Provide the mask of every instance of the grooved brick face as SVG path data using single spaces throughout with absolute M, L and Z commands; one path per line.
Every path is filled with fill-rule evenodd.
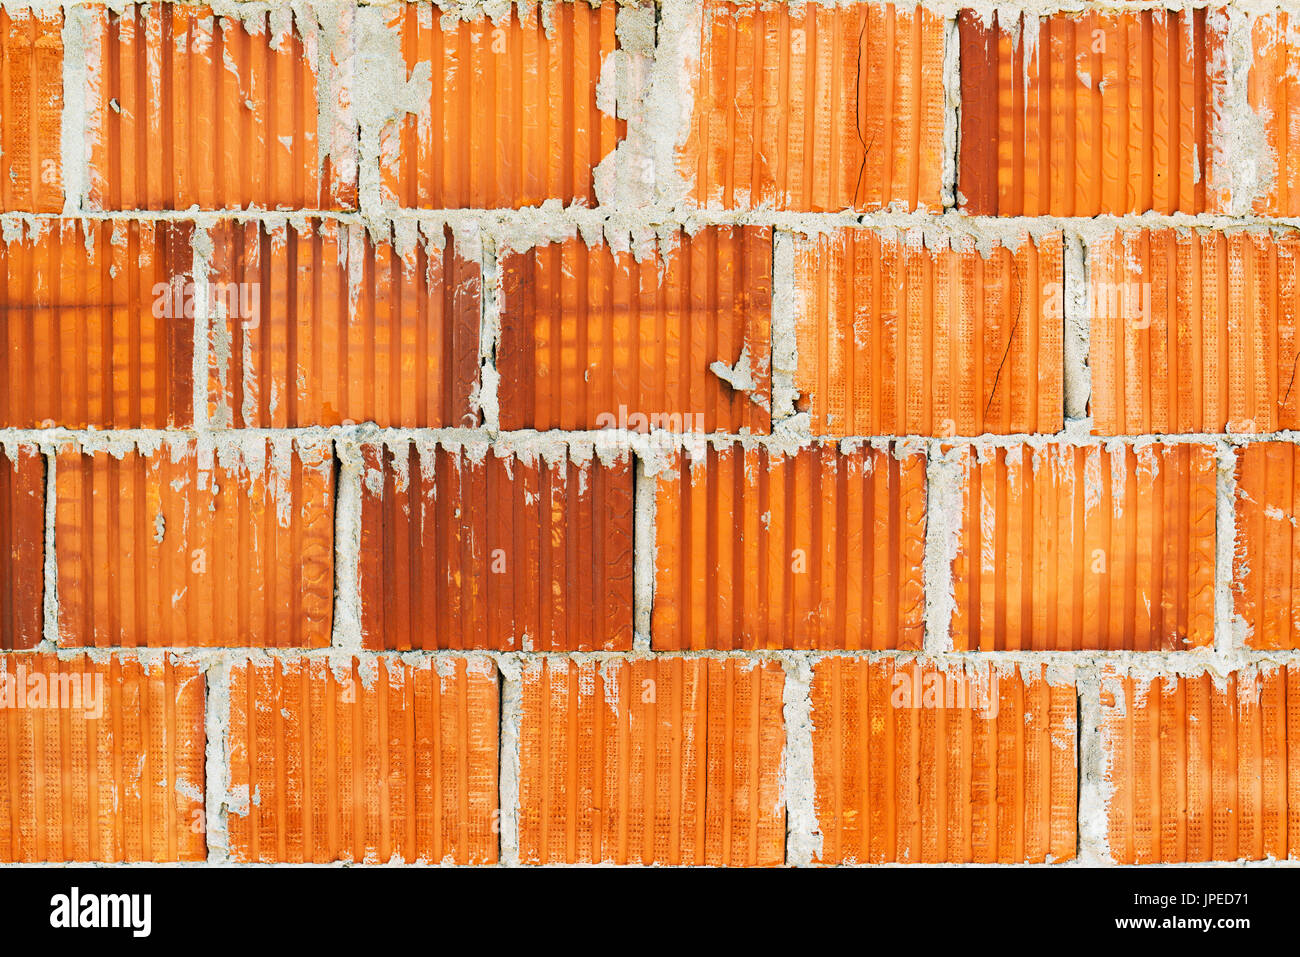
M 959 16 L 962 109 L 958 191 L 963 210 L 970 214 L 1012 216 L 1091 216 L 1107 213 L 1202 213 L 1222 210 L 1228 195 L 1216 186 L 1215 157 L 1226 147 L 1222 116 L 1227 94 L 1225 63 L 1227 17 L 1221 8 L 1181 11 L 1149 10 L 1109 14 L 1092 11 L 1043 17 L 1028 14 L 1009 24 L 965 9 Z
M 56 219 L 37 221 L 0 242 L 0 428 L 165 428 L 192 424 L 194 311 L 186 309 L 185 291 L 192 288 L 193 223 Z M 182 294 L 179 298 L 157 294 L 169 284 Z
M 29 444 L 6 445 L 0 451 L 0 651 L 35 647 L 42 640 L 44 583 L 43 576 L 45 490 L 44 462 L 39 448 Z
M 1266 232 L 1194 232 L 1155 230 L 1119 232 L 1089 246 L 1092 310 L 1090 351 L 1093 385 L 1091 408 L 1096 433 L 1104 434 L 1258 432 L 1300 428 L 1300 388 L 1296 388 L 1297 318 L 1300 314 L 1300 239 L 1276 239 Z
M 312 218 L 296 225 L 224 220 L 213 228 L 212 311 L 225 313 L 211 320 L 209 414 L 215 424 L 242 428 L 288 428 L 373 422 L 382 427 L 474 427 L 480 419 L 469 398 L 477 386 L 481 281 L 479 265 L 464 258 L 448 228 L 400 224 L 392 234 L 375 238 L 365 226 Z
M 0 779 L 0 862 L 161 862 L 206 859 L 204 793 L 204 681 L 196 666 L 159 658 L 147 661 L 113 656 L 97 661 L 81 656 L 60 660 L 51 654 L 9 654 L 0 657 L 0 766 L 7 771 Z
M 689 137 L 679 154 L 679 173 L 691 186 L 691 198 L 700 206 L 745 209 L 767 206 L 806 211 L 870 210 L 896 206 L 907 210 L 939 208 L 942 170 L 944 33 L 942 17 L 915 6 L 859 3 L 836 8 L 809 3 L 796 10 L 786 5 L 709 0 L 703 5 L 699 64 L 692 64 L 694 106 Z
M 1300 729 L 1296 725 L 1296 700 L 1300 700 L 1300 673 L 1292 666 L 1267 665 L 1242 669 L 1226 676 L 1158 676 L 1107 669 L 1101 683 L 1101 734 L 1105 760 L 1104 785 L 1111 790 L 1107 810 L 1107 836 L 1111 860 L 1123 864 L 1280 859 L 1293 858 L 1300 839 L 1300 821 L 1294 811 L 1300 798 L 1294 773 Z
M 657 250 L 615 251 L 607 243 L 589 247 L 580 237 L 505 255 L 502 260 L 501 336 L 497 354 L 501 429 L 664 429 L 676 432 L 717 431 L 763 433 L 770 432 L 772 232 L 768 227 L 705 227 L 693 235 L 681 231 L 661 240 Z
M 126 5 L 120 14 L 104 6 L 89 7 L 86 141 L 89 161 L 89 204 L 91 209 L 226 209 L 248 207 L 275 209 L 355 209 L 357 154 L 345 75 L 321 48 L 320 32 L 332 26 L 350 28 L 354 10 L 321 11 L 322 24 L 306 23 L 283 7 L 240 14 L 241 19 L 215 15 L 208 6 L 169 3 Z M 318 112 L 327 118 L 327 129 L 318 129 Z
M 330 643 L 334 582 L 333 529 L 334 465 L 330 444 L 312 445 L 303 440 L 257 438 L 213 452 L 212 446 L 177 438 L 150 453 L 60 450 L 56 463 L 56 520 L 60 644 L 96 646 L 324 646 Z
M 1072 683 L 1050 675 L 1046 666 L 1004 666 L 974 662 L 945 671 L 933 663 L 899 659 L 863 659 L 827 656 L 815 664 L 811 689 L 816 816 L 822 844 L 817 860 L 823 863 L 1043 863 L 1073 858 L 1076 848 L 1076 692 Z
M 1056 433 L 1063 427 L 1063 316 L 1064 284 L 1061 233 L 1051 234 L 1035 242 L 1025 237 L 1015 249 L 997 245 L 986 251 L 977 250 L 973 237 L 956 243 L 927 241 L 920 233 L 892 236 L 857 229 L 848 229 L 795 241 L 797 368 L 795 382 L 815 434 L 836 436 L 910 434 L 947 436 L 992 433 Z
M 520 726 L 519 849 L 521 863 L 590 863 L 757 866 L 777 865 L 784 861 L 785 813 L 781 777 L 783 739 L 782 704 L 784 676 L 779 663 L 749 660 L 660 657 L 606 662 L 547 659 L 526 661 L 522 671 L 522 713 Z
M 1268 149 L 1250 157 L 1257 164 L 1254 171 L 1263 189 L 1254 199 L 1254 212 L 1264 215 L 1293 216 L 1300 214 L 1300 153 L 1297 149 L 1297 122 L 1300 116 L 1300 24 L 1287 11 L 1254 18 L 1251 31 L 1253 58 L 1248 80 L 1248 100 L 1251 107 L 1261 119 Z
M 1300 578 L 1300 550 L 1297 546 L 1296 518 L 1300 517 L 1300 457 L 1297 446 L 1288 442 L 1251 443 L 1237 453 L 1235 513 L 1236 531 L 1233 573 L 1235 597 L 1234 611 L 1247 625 L 1246 646 L 1259 649 L 1294 649 L 1300 646 L 1300 594 L 1296 594 Z
M 572 448 L 534 452 L 401 442 L 363 447 L 361 556 L 360 561 L 361 623 L 365 647 L 380 649 L 486 649 L 504 651 L 630 651 L 632 646 L 632 461 L 626 453 L 607 459 Z
M 498 691 L 495 667 L 484 658 L 407 662 L 392 658 L 351 659 L 345 668 L 320 658 L 258 658 L 231 668 L 230 690 L 228 830 L 231 856 L 237 862 L 495 863 L 497 858 L 497 765 Z
M 64 204 L 62 176 L 61 133 L 63 103 L 63 54 L 62 37 L 63 15 L 61 11 L 44 11 L 16 6 L 0 11 L 0 60 L 5 66 L 0 78 L 0 211 L 60 212 Z
M 655 534 L 656 580 L 652 624 L 652 646 L 670 650 L 789 648 L 848 649 L 921 648 L 924 633 L 921 567 L 925 535 L 925 455 L 895 447 L 841 449 L 827 442 L 784 455 L 735 443 L 708 447 L 701 457 L 678 453 L 655 479 Z
M 519 208 L 558 198 L 563 205 L 596 206 L 594 169 L 619 144 L 627 124 L 599 107 L 597 90 L 603 67 L 620 47 L 615 32 L 618 4 L 612 1 L 594 4 L 564 1 L 547 7 L 532 2 L 515 5 L 496 20 L 485 16 L 447 23 L 440 8 L 426 2 L 400 4 L 388 14 L 388 28 L 398 34 L 406 71 L 420 90 L 418 109 L 385 126 L 381 136 L 381 181 L 385 201 L 409 208 Z
M 1048 650 L 1182 650 L 1213 645 L 1216 530 L 1216 465 L 1214 448 L 1203 445 L 1152 445 L 1135 446 L 1026 445 L 1000 449 L 967 446 L 956 453 L 963 491 L 963 521 L 953 570 L 956 605 L 953 621 L 953 645 L 957 651 Z

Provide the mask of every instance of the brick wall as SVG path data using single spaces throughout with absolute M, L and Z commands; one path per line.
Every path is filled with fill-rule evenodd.
M 0 41 L 0 861 L 419 862 L 495 865 L 589 862 L 755 866 L 889 862 L 1128 863 L 1282 859 L 1300 855 L 1300 241 L 1289 218 L 1300 213 L 1300 19 L 1292 4 L 999 6 L 686 0 L 471 4 L 307 2 L 23 5 L 2 0 Z

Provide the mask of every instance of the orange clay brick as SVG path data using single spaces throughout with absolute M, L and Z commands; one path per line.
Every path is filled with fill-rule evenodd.
M 942 171 L 944 30 L 942 16 L 908 5 L 862 3 L 842 6 L 768 4 L 705 0 L 699 64 L 692 67 L 694 107 L 689 137 L 679 156 L 679 172 L 692 186 L 691 198 L 700 206 L 746 209 L 766 205 L 781 209 L 815 211 L 864 210 L 896 206 L 908 209 L 939 209 Z
M 962 109 L 958 189 L 960 206 L 970 214 L 1014 216 L 1090 216 L 1107 213 L 1197 213 L 1220 210 L 1225 200 L 1214 187 L 1214 157 L 1223 148 L 1222 112 L 1226 96 L 1226 18 L 1221 10 L 1146 10 L 1111 14 L 1092 11 L 1044 17 L 1022 15 L 1010 23 L 964 10 L 959 16 Z
M 533 659 L 522 665 L 522 713 L 519 736 L 519 854 L 524 864 L 594 863 L 735 866 L 769 866 L 783 864 L 786 828 L 782 781 L 784 675 L 779 663 L 748 660 L 663 657 L 606 662 Z
M 1063 428 L 1063 243 L 1059 232 L 1034 241 L 1026 237 L 1014 248 L 995 245 L 987 252 L 977 250 L 973 238 L 924 245 L 921 234 L 881 234 L 855 228 L 795 241 L 797 368 L 795 383 L 816 435 L 978 435 L 986 433 L 1056 433 Z
M 336 666 L 321 658 L 256 658 L 232 667 L 230 691 L 228 829 L 231 858 L 238 862 L 309 862 L 490 864 L 497 861 L 498 753 L 498 686 L 495 666 L 483 659 L 405 661 L 371 657 Z
M 506 255 L 501 262 L 503 290 L 500 342 L 497 354 L 501 429 L 586 429 L 614 427 L 643 431 L 655 426 L 676 431 L 770 432 L 770 388 L 772 233 L 768 227 L 706 227 L 693 236 L 679 231 L 664 249 L 638 263 L 631 252 L 615 252 L 606 244 L 589 247 L 580 237 Z M 727 382 L 711 367 L 715 361 L 730 368 Z
M 1076 851 L 1076 694 L 1073 682 L 1052 676 L 1046 667 L 973 663 L 944 670 L 933 664 L 910 660 L 827 657 L 816 663 L 811 690 L 813 735 L 814 805 L 823 844 L 817 859 L 822 864 L 887 863 L 1043 863 L 1073 858 Z
M 655 478 L 655 532 L 656 578 L 652 623 L 653 647 L 672 650 L 795 648 L 812 649 L 921 649 L 923 636 L 922 554 L 925 546 L 925 453 L 894 448 L 839 447 L 825 442 L 787 455 L 737 443 L 710 447 L 700 456 L 681 453 Z
M 31 648 L 41 642 L 43 625 L 43 571 L 45 508 L 45 468 L 42 455 L 35 445 L 6 443 L 0 450 L 0 651 Z
M 614 30 L 618 3 L 565 2 L 551 5 L 523 2 L 494 19 L 484 16 L 443 25 L 443 10 L 427 2 L 397 4 L 388 14 L 388 29 L 398 32 L 407 73 L 430 78 L 430 97 L 421 110 L 386 126 L 381 136 L 381 182 L 385 201 L 407 207 L 452 209 L 538 206 L 547 199 L 595 207 L 594 170 L 625 135 L 626 123 L 597 108 L 597 87 L 605 61 L 620 47 Z
M 60 450 L 56 464 L 56 520 L 60 644 L 94 646 L 322 646 L 330 644 L 334 582 L 333 553 L 334 472 L 331 445 L 255 438 L 218 449 L 178 437 L 150 453 Z
M 318 27 L 276 10 L 241 14 L 241 19 L 215 15 L 207 6 L 169 3 L 126 5 L 120 14 L 104 6 L 91 7 L 87 44 L 87 148 L 89 159 L 89 203 L 91 209 L 224 209 L 246 207 L 278 209 L 348 209 L 356 207 L 356 165 L 355 126 L 346 109 L 350 94 L 318 41 Z M 353 10 L 320 13 L 324 20 L 337 15 L 340 29 L 351 29 Z M 318 111 L 336 118 L 329 129 L 318 130 Z
M 204 794 L 205 778 L 204 680 L 196 665 L 160 658 L 144 661 L 113 656 L 98 661 L 82 656 L 60 660 L 51 654 L 0 655 L 0 799 L 0 862 L 140 862 L 200 861 L 206 859 Z
M 194 312 L 184 313 L 184 292 L 192 286 L 192 222 L 38 220 L 0 243 L 0 427 L 31 428 L 164 428 L 192 424 Z M 165 287 L 181 291 L 181 311 L 173 309 L 175 297 L 158 294 Z
M 61 133 L 63 102 L 63 78 L 62 11 L 11 7 L 0 12 L 0 142 L 0 211 L 60 212 L 64 205 L 61 152 Z
M 1272 665 L 1242 669 L 1224 678 L 1207 673 L 1194 677 L 1130 675 L 1108 667 L 1101 681 L 1101 733 L 1105 762 L 1103 785 L 1108 791 L 1108 841 L 1111 860 L 1123 864 L 1171 863 L 1295 857 L 1300 841 L 1300 709 L 1300 669 Z
M 1300 349 L 1296 324 L 1300 313 L 1300 239 L 1275 239 L 1266 232 L 1133 231 L 1108 236 L 1090 246 L 1092 411 L 1095 433 L 1104 434 L 1259 432 L 1300 428 L 1300 390 L 1295 375 Z
M 959 453 L 963 494 L 963 522 L 953 570 L 956 605 L 952 642 L 958 651 L 1044 650 L 1114 650 L 1171 651 L 1213 644 L 1216 529 L 1216 461 L 1213 447 L 1200 445 L 1082 446 L 1054 444 L 1003 449 L 968 447 Z
M 1236 535 L 1233 582 L 1236 612 L 1249 628 L 1245 644 L 1258 649 L 1300 649 L 1300 537 L 1296 526 L 1300 516 L 1300 447 L 1286 441 L 1249 444 L 1237 452 L 1235 517 Z
M 1293 20 L 1288 12 L 1278 12 L 1254 19 L 1252 27 L 1253 61 L 1248 78 L 1248 100 L 1251 107 L 1262 120 L 1268 152 L 1253 157 L 1256 174 L 1264 188 L 1254 201 L 1254 211 L 1262 215 L 1291 216 L 1300 215 L 1300 21 Z
M 376 649 L 471 649 L 545 651 L 632 650 L 633 484 L 631 457 L 624 453 L 608 461 L 566 446 L 536 453 L 401 441 L 363 447 L 360 585 L 364 647 Z
M 449 231 L 435 227 L 418 236 L 414 227 L 375 239 L 365 226 L 311 218 L 298 225 L 224 221 L 213 229 L 212 299 L 227 318 L 212 320 L 209 413 L 215 422 L 246 428 L 287 428 L 372 422 L 383 427 L 473 427 L 479 421 L 469 402 L 478 378 L 481 279 L 478 265 L 463 258 Z

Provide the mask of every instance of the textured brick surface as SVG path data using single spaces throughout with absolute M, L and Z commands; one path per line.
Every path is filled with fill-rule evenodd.
M 53 654 L 0 655 L 0 769 L 0 862 L 189 861 L 205 859 L 204 768 L 204 683 L 196 666 L 158 659 L 148 663 L 125 657 L 57 659 Z
M 192 277 L 192 223 L 184 222 L 58 220 L 39 220 L 0 241 L 0 348 L 0 427 L 35 428 L 164 428 L 190 425 L 193 419 L 194 291 Z
M 711 227 L 694 234 L 671 234 L 657 255 L 640 260 L 606 246 L 589 247 L 579 238 L 504 256 L 501 266 L 503 293 L 499 354 L 501 426 L 507 429 L 669 428 L 674 431 L 716 431 L 764 433 L 770 430 L 770 395 L 772 230 L 754 227 Z M 727 382 L 711 368 L 716 361 L 731 370 Z
M 1213 644 L 1216 476 L 1214 450 L 1204 445 L 1148 445 L 1113 448 L 1052 445 L 1003 449 L 969 447 L 960 453 L 964 502 L 961 537 L 953 571 L 956 606 L 952 639 L 956 650 L 1181 650 Z
M 237 861 L 485 864 L 496 861 L 497 754 L 498 694 L 495 669 L 489 661 L 462 658 L 438 663 L 369 658 L 341 667 L 323 659 L 258 659 L 232 668 L 229 749 L 229 834 L 232 857 Z
M 925 461 L 920 453 L 888 448 L 842 449 L 828 442 L 786 456 L 736 444 L 709 447 L 703 456 L 680 455 L 656 479 L 656 588 L 653 612 L 653 647 L 667 650 L 794 648 L 921 648 L 923 634 L 921 564 L 925 533 Z
M 595 207 L 594 170 L 624 136 L 627 124 L 600 107 L 598 91 L 603 66 L 620 46 L 616 33 L 616 3 L 521 4 L 494 21 L 484 17 L 447 23 L 439 6 L 424 1 L 396 5 L 388 15 L 388 26 L 399 35 L 401 54 L 409 74 L 429 76 L 428 99 L 383 132 L 382 150 L 384 199 L 408 207 L 444 209 L 535 206 L 550 198 Z
M 63 43 L 61 34 L 63 19 L 61 11 L 12 6 L 0 12 L 0 124 L 0 211 L 59 212 L 64 206 L 61 146 L 61 117 L 63 106 Z
M 244 14 L 242 20 L 215 14 L 205 6 L 170 3 L 125 5 L 120 12 L 98 5 L 90 7 L 86 97 L 91 209 L 225 209 L 251 206 L 272 209 L 337 209 L 356 208 L 356 149 L 342 136 L 343 149 L 335 150 L 335 129 L 317 130 L 318 102 L 334 100 L 341 125 L 348 94 L 327 69 L 322 79 L 315 25 L 304 35 L 304 24 L 285 9 Z M 354 12 L 342 7 L 342 24 L 350 23 Z
M 1245 641 L 1249 647 L 1263 649 L 1294 649 L 1300 646 L 1300 565 L 1297 561 L 1297 520 L 1300 516 L 1300 480 L 1298 447 L 1290 442 L 1251 443 L 1237 454 L 1236 541 L 1234 568 L 1237 595 L 1235 609 L 1249 628 Z
M 0 449 L 0 650 L 26 649 L 36 646 L 42 638 L 44 584 L 43 576 L 45 502 L 45 468 L 42 456 L 35 445 L 20 444 Z
M 308 444 L 255 439 L 244 446 L 215 450 L 192 441 L 176 440 L 149 453 L 134 450 L 123 453 L 60 451 L 56 466 L 60 644 L 106 646 L 322 646 L 330 643 L 332 617 L 334 468 L 329 444 Z
M 519 840 L 522 863 L 612 863 L 765 866 L 783 863 L 785 817 L 780 783 L 783 673 L 775 662 L 665 658 L 610 663 L 537 661 L 524 667 L 523 710 L 520 728 Z
M 0 859 L 236 863 L 739 866 L 1280 860 L 1291 855 L 1290 670 L 1300 667 L 1296 548 L 1300 371 L 1295 11 L 1243 3 L 954 6 L 862 0 L 480 0 L 19 3 L 0 9 L 0 676 L 26 666 L 107 680 L 106 708 L 95 716 L 0 699 Z
M 1262 666 L 1219 677 L 1208 674 L 1190 677 L 1156 676 L 1109 671 L 1102 681 L 1103 738 L 1106 786 L 1111 789 L 1107 827 L 1108 850 L 1114 862 L 1128 864 L 1247 860 L 1292 857 L 1299 837 L 1295 812 L 1300 790 L 1295 772 L 1297 729 L 1294 703 L 1300 696 L 1300 676 L 1293 666 Z
M 1147 211 L 1196 213 L 1219 210 L 1224 198 L 1215 188 L 1214 156 L 1225 144 L 1221 111 L 1227 94 L 1224 61 L 1228 22 L 1219 8 L 1180 11 L 1148 10 L 1125 13 L 1082 12 L 1045 17 L 1012 14 L 1011 22 L 968 10 L 960 13 L 962 125 L 958 189 L 966 213 L 1007 216 L 1086 216 Z
M 630 650 L 632 645 L 632 464 L 626 454 L 604 461 L 587 450 L 562 448 L 516 454 L 483 446 L 467 448 L 410 442 L 364 448 L 361 558 L 360 563 L 361 623 L 365 647 L 393 649 L 474 649 L 544 651 Z
M 1064 284 L 1060 235 L 977 251 L 973 238 L 949 245 L 923 241 L 922 235 L 893 235 L 850 229 L 799 242 L 795 254 L 795 281 L 798 300 L 796 385 L 811 416 L 813 432 L 820 435 L 966 435 L 1060 431 L 1063 423 L 1062 325 Z
M 363 226 L 318 219 L 296 224 L 260 225 L 254 222 L 225 221 L 211 232 L 214 250 L 210 292 L 214 314 L 210 342 L 210 415 L 216 423 L 245 428 L 287 428 L 369 421 L 384 427 L 449 427 L 477 425 L 478 416 L 469 403 L 477 384 L 481 290 L 480 268 L 463 257 L 448 230 L 429 225 L 418 235 L 413 225 L 397 227 L 394 234 L 377 236 Z
M 1050 675 L 1044 666 L 1002 666 L 976 663 L 944 670 L 931 663 L 889 659 L 829 657 L 816 664 L 811 690 L 816 814 L 823 845 L 818 860 L 824 864 L 905 862 L 1007 863 L 1060 861 L 1074 856 L 1076 847 L 1076 696 L 1072 683 Z
M 826 211 L 890 207 L 934 209 L 939 205 L 943 126 L 943 21 L 937 14 L 908 5 L 863 4 L 835 7 L 810 4 L 799 6 L 708 0 L 703 4 L 699 66 L 691 81 L 694 103 L 690 134 L 679 158 L 681 173 L 693 186 L 691 197 L 700 206 L 744 209 L 765 205 L 794 210 Z
M 1264 231 L 1220 233 L 1162 230 L 1116 233 L 1089 246 L 1092 316 L 1090 355 L 1094 388 L 1091 406 L 1095 431 L 1103 435 L 1190 432 L 1264 432 L 1300 427 L 1300 391 L 1294 382 L 1300 343 L 1297 339 L 1297 318 L 1300 314 L 1300 240 L 1291 235 L 1276 239 Z

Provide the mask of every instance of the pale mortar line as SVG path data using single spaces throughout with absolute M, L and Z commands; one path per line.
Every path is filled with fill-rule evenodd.
M 498 863 L 505 867 L 519 866 L 519 789 L 520 769 L 519 734 L 522 718 L 522 672 L 520 659 L 511 653 L 495 657 L 500 679 L 499 765 L 499 792 L 498 823 L 500 838 Z
M 337 438 L 334 444 L 336 472 L 334 529 L 335 586 L 331 650 L 360 651 L 363 644 L 360 608 L 359 566 L 361 550 L 361 511 L 364 465 L 360 445 L 349 436 Z
M 784 672 L 783 715 L 785 737 L 782 764 L 783 795 L 786 811 L 786 864 L 797 867 L 810 865 L 822 854 L 822 839 L 816 814 L 816 803 L 811 686 L 813 657 L 807 653 L 780 658 Z
M 228 747 L 227 740 L 230 710 L 230 657 L 224 650 L 211 658 L 203 672 L 205 683 L 205 826 L 209 865 L 225 863 L 229 859 L 228 816 Z
M 656 497 L 656 478 L 648 474 L 645 461 L 638 455 L 633 461 L 634 489 L 633 556 L 633 649 L 638 652 L 652 652 L 651 637 L 657 554 Z

